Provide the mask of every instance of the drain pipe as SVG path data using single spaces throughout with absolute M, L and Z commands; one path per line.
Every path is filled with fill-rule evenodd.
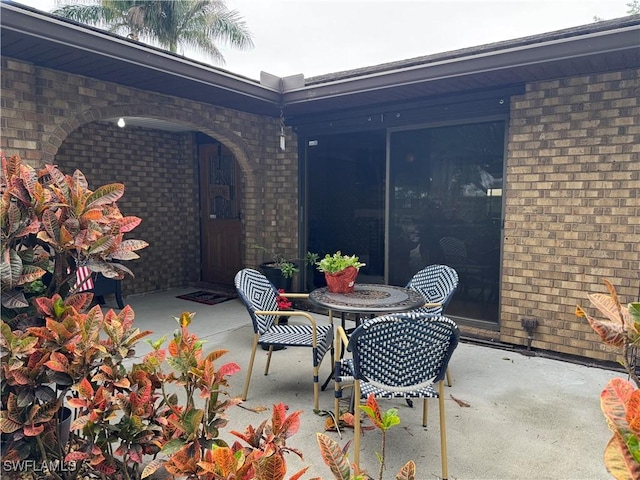
M 522 318 L 521 321 L 522 328 L 528 333 L 527 340 L 527 350 L 530 351 L 531 349 L 531 345 L 533 338 L 533 332 L 538 325 L 538 320 L 534 318 Z

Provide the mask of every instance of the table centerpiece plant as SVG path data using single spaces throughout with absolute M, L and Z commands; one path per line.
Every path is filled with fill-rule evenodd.
M 319 271 L 324 273 L 327 283 L 328 290 L 333 293 L 348 293 L 353 291 L 356 279 L 360 268 L 367 265 L 359 261 L 359 257 L 355 255 L 343 255 L 341 251 L 338 251 L 332 255 L 327 254 L 319 261 L 316 264 Z

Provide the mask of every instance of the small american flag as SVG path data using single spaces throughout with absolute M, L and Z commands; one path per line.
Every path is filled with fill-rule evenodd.
M 92 274 L 91 270 L 87 267 L 78 267 L 76 274 L 77 279 L 73 289 L 76 289 L 80 292 L 90 290 L 94 288 L 94 283 L 92 278 Z

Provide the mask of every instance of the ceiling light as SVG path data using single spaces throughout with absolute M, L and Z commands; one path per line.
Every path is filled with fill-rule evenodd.
M 117 126 L 121 128 L 124 128 L 126 124 L 124 118 L 120 117 L 117 122 Z

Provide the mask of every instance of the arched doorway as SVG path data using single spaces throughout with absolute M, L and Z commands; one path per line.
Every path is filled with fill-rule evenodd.
M 57 164 L 67 173 L 77 168 L 84 172 L 91 186 L 120 182 L 126 184 L 126 193 L 121 202 L 123 212 L 140 217 L 143 221 L 137 229 L 138 237 L 148 242 L 149 246 L 132 267 L 136 277 L 129 278 L 123 288 L 125 295 L 141 293 L 205 282 L 232 285 L 233 275 L 240 267 L 242 258 L 239 211 L 237 204 L 242 201 L 238 187 L 241 179 L 251 185 L 252 177 L 247 171 L 248 148 L 238 136 L 223 126 L 201 127 L 212 124 L 211 119 L 192 117 L 186 120 L 187 113 L 177 109 L 168 121 L 166 112 L 155 112 L 154 105 L 149 105 L 143 114 L 141 108 L 136 111 L 137 116 L 126 116 L 129 110 L 115 107 L 102 110 L 89 122 L 72 119 L 64 122 L 51 138 L 63 139 L 62 144 L 48 149 L 44 161 Z M 231 216 L 234 220 L 233 236 L 236 240 L 216 243 L 230 237 L 222 235 L 203 237 L 203 232 L 208 232 L 204 224 L 209 222 L 209 215 L 202 215 L 200 157 L 200 144 L 225 145 L 221 161 L 230 160 L 234 170 L 224 167 L 224 172 L 230 172 L 236 187 L 228 189 L 235 203 Z M 211 175 L 203 171 L 205 178 L 213 178 L 211 185 L 220 185 L 229 173 Z M 214 211 L 218 226 L 226 223 L 225 216 Z M 125 127 L 121 128 L 115 124 L 120 116 L 125 117 Z M 218 186 L 218 193 L 225 189 Z M 229 211 L 226 205 L 221 211 Z M 205 251 L 209 257 L 202 256 Z

